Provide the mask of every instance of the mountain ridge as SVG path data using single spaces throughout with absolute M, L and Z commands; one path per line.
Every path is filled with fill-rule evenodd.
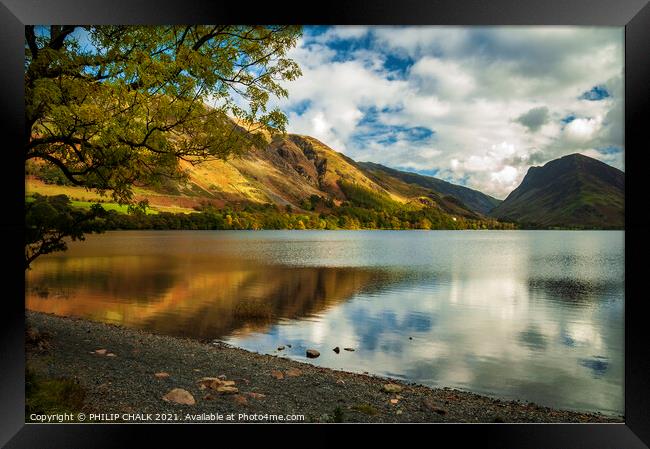
M 487 214 L 502 201 L 477 190 L 460 185 L 455 184 L 430 176 L 394 169 L 377 163 L 369 162 L 360 162 L 359 164 L 371 170 L 380 170 L 411 184 L 416 184 L 426 188 L 430 188 L 446 195 L 450 195 L 456 197 L 473 210 L 483 214 Z
M 264 147 L 254 147 L 239 157 L 223 161 L 209 161 L 193 166 L 187 163 L 184 168 L 189 171 L 188 184 L 181 186 L 175 185 L 160 188 L 160 193 L 190 194 L 199 187 L 207 193 L 203 199 L 220 207 L 226 204 L 242 204 L 248 202 L 267 203 L 301 209 L 305 199 L 316 195 L 330 200 L 337 206 L 349 200 L 345 190 L 351 186 L 362 189 L 396 203 L 418 207 L 435 206 L 444 212 L 477 219 L 485 216 L 486 208 L 478 210 L 465 202 L 464 196 L 436 190 L 435 185 L 454 186 L 439 179 L 421 176 L 420 183 L 408 182 L 410 174 L 378 165 L 371 167 L 365 163 L 360 163 L 328 146 L 314 137 L 296 134 L 287 134 L 268 140 Z M 490 199 L 485 201 L 499 201 L 479 192 L 462 186 L 457 186 L 459 191 Z M 404 179 L 393 176 L 397 173 L 402 173 Z M 377 167 L 383 167 L 383 173 L 378 173 Z M 429 178 L 428 184 L 422 179 Z
M 574 153 L 548 162 L 542 166 L 530 167 L 520 185 L 509 194 L 504 201 L 491 211 L 490 215 L 498 219 L 515 221 L 526 227 L 603 228 L 624 228 L 624 172 L 602 162 L 579 153 Z
M 241 210 L 249 207 L 319 215 L 340 214 L 343 208 L 371 226 L 391 221 L 379 212 L 398 213 L 413 226 L 421 221 L 412 213 L 427 210 L 428 220 L 443 226 L 453 226 L 456 220 L 474 220 L 479 228 L 495 220 L 520 224 L 524 227 L 622 227 L 624 173 L 595 159 L 576 153 L 548 162 L 542 167 L 530 167 L 521 184 L 502 201 L 479 191 L 430 176 L 395 169 L 373 162 L 358 162 L 311 136 L 296 134 L 276 134 L 260 133 L 247 151 L 226 160 L 180 161 L 180 169 L 186 173 L 184 180 L 166 180 L 156 185 L 136 187 L 136 200 L 147 200 L 154 210 L 173 212 L 190 212 L 207 208 L 219 209 L 232 208 Z M 80 201 L 94 201 L 97 196 L 71 186 L 45 187 L 28 176 L 28 191 L 47 194 L 70 193 Z M 48 180 L 50 173 L 28 164 L 27 174 L 51 182 L 65 182 L 60 175 Z M 364 212 L 353 208 L 372 211 L 373 218 Z

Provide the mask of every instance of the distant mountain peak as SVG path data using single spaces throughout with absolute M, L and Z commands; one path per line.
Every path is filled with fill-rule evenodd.
M 524 225 L 547 227 L 605 228 L 622 228 L 624 224 L 624 173 L 620 170 L 593 158 L 576 152 L 548 162 L 542 166 L 531 166 L 520 185 L 508 195 L 504 201 L 492 211 L 491 215 L 499 219 L 519 222 Z

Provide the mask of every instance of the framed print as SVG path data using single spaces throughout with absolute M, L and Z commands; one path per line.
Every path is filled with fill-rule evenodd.
M 644 0 L 558 2 L 345 2 L 318 10 L 273 3 L 254 8 L 197 2 L 45 2 L 2 0 L 2 86 L 5 162 L 6 285 L 12 286 L 3 314 L 1 443 L 7 447 L 109 447 L 186 441 L 197 433 L 240 432 L 248 426 L 301 425 L 318 438 L 347 424 L 361 431 L 394 433 L 393 424 L 496 447 L 649 447 L 648 340 L 644 324 L 643 270 L 647 243 L 642 174 L 650 74 L 648 62 L 650 8 Z

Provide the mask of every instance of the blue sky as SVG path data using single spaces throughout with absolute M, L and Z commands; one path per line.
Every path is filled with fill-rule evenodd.
M 531 165 L 539 165 L 563 155 L 579 152 L 623 169 L 623 27 L 376 27 L 340 26 L 336 27 L 305 27 L 303 37 L 290 55 L 302 66 L 303 76 L 287 85 L 289 99 L 275 101 L 289 116 L 288 131 L 312 136 L 357 160 L 378 162 L 392 167 L 437 176 L 503 198 L 517 186 Z

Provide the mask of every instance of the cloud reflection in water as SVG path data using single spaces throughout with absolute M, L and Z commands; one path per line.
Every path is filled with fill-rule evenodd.
M 70 252 L 42 258 L 28 275 L 27 308 L 112 322 L 168 334 L 207 339 L 221 338 L 239 346 L 264 353 L 278 353 L 277 346 L 292 344 L 281 352 L 292 358 L 334 368 L 393 376 L 435 386 L 450 386 L 502 397 L 524 399 L 552 406 L 623 413 L 623 322 L 624 278 L 623 232 L 496 231 L 466 232 L 344 232 L 158 232 L 110 233 L 90 238 L 83 245 L 71 245 Z M 304 359 L 305 349 L 312 347 L 322 352 L 318 359 Z M 42 293 L 65 289 L 69 297 L 60 300 Z M 334 346 L 356 348 L 354 352 L 333 353 Z

